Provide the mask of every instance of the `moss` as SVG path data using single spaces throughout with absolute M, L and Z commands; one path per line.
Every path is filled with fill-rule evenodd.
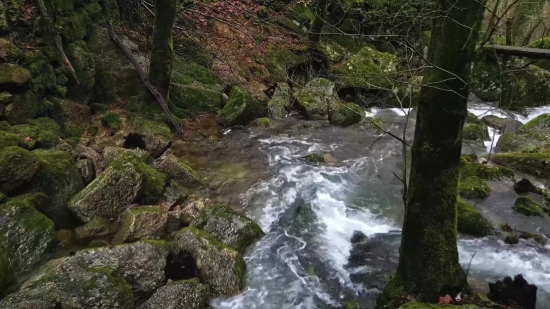
M 95 2 L 88 4 L 84 7 L 84 8 L 91 18 L 94 19 L 100 16 L 102 11 L 102 8 L 100 4 Z
M 87 134 L 90 136 L 96 136 L 96 133 L 97 135 L 99 129 L 98 126 L 92 125 L 87 128 Z
M 227 127 L 238 125 L 245 125 L 257 118 L 263 116 L 266 112 L 266 107 L 256 100 L 247 92 L 238 87 L 234 87 L 230 93 L 228 102 L 219 114 L 218 121 L 223 125 Z
M 0 151 L 5 148 L 18 145 L 20 139 L 19 139 L 18 135 L 15 134 L 10 132 L 0 131 Z
M 527 69 L 519 70 L 512 72 L 505 76 L 505 86 L 503 87 L 501 105 L 513 110 L 523 109 L 523 107 L 538 106 L 544 106 L 550 99 L 550 72 L 533 65 L 530 65 Z
M 478 237 L 483 237 L 491 234 L 495 231 L 493 226 L 487 219 L 483 217 L 481 213 L 474 208 L 474 207 L 464 200 L 459 198 L 456 205 L 457 207 L 457 228 L 458 232 Z
M 44 93 L 51 90 L 56 88 L 57 82 L 57 78 L 53 66 L 44 59 L 40 59 L 32 63 L 29 67 L 29 69 L 33 77 L 31 84 L 31 89 L 36 93 Z
M 543 216 L 544 212 L 539 205 L 532 200 L 527 196 L 521 196 L 516 199 L 514 206 L 513 205 L 512 209 L 521 214 L 528 216 Z
M 321 154 L 310 154 L 306 156 L 305 155 L 305 159 L 309 162 L 314 163 L 325 163 L 325 160 L 323 155 Z
M 18 137 L 19 141 L 18 145 L 23 148 L 27 149 L 44 148 L 50 148 L 54 147 L 60 143 L 60 135 L 56 132 L 56 127 L 52 125 L 52 130 L 47 129 L 43 129 L 38 126 L 26 124 L 16 125 L 11 128 L 11 132 L 15 133 Z M 46 118 L 50 121 L 52 119 Z M 57 129 L 59 129 L 58 125 Z
M 477 141 L 483 143 L 483 141 L 491 139 L 490 138 L 487 129 L 485 125 L 481 125 L 470 123 L 465 125 L 464 126 L 463 131 L 463 135 L 462 136 L 464 140 L 471 141 Z
M 123 168 L 124 165 L 130 162 L 135 165 L 144 176 L 145 176 L 146 182 L 144 194 L 147 200 L 155 201 L 152 203 L 143 203 L 146 204 L 154 204 L 162 194 L 165 184 L 166 180 L 166 176 L 156 170 L 145 163 L 137 156 L 130 153 L 126 152 L 121 154 L 120 158 L 114 161 L 111 165 L 113 168 L 118 169 Z
M 28 91 L 24 94 L 18 95 L 13 96 L 9 99 L 8 104 L 5 108 L 4 115 L 7 121 L 11 124 L 22 124 L 27 122 L 28 120 L 36 117 L 38 110 L 38 99 L 32 92 Z
M 365 113 L 363 109 L 359 106 L 355 104 L 351 103 L 344 104 L 340 103 L 335 107 L 331 116 L 330 117 L 330 122 L 337 125 L 342 126 L 348 126 L 360 122 Z
M 338 107 L 339 99 L 333 82 L 324 78 L 316 78 L 307 83 L 304 87 L 296 96 L 297 102 L 306 115 L 311 120 L 327 120 L 329 115 L 328 116 L 329 109 Z
M 94 87 L 96 79 L 95 56 L 91 53 L 88 50 L 87 44 L 83 41 L 78 41 L 68 45 L 67 56 L 71 62 L 79 81 L 78 85 L 72 78 L 69 80 L 68 87 L 69 94 L 74 97 L 87 97 Z
M 122 120 L 119 115 L 120 114 L 113 112 L 108 113 L 108 114 L 101 118 L 101 122 L 103 126 L 110 129 L 114 131 L 117 131 L 121 129 L 123 125 Z
M 225 106 L 225 101 L 223 94 L 216 90 L 209 89 L 202 86 L 186 85 L 172 85 L 169 95 L 171 103 L 176 107 L 183 110 L 191 115 L 209 113 L 216 113 Z
M 0 151 L 0 192 L 9 193 L 30 181 L 41 168 L 41 164 L 31 152 L 16 146 L 11 146 Z
M 477 198 L 479 199 L 488 197 L 490 194 L 490 189 L 486 182 L 477 177 L 473 176 L 461 180 L 458 185 L 458 191 L 460 196 L 467 198 Z
M 369 89 L 393 89 L 393 84 L 387 76 L 396 73 L 396 67 L 398 62 L 396 56 L 392 54 L 380 52 L 370 47 L 363 47 L 360 52 L 337 68 L 335 72 L 338 76 L 336 83 L 341 86 L 352 87 L 359 87 Z
M 89 28 L 92 24 L 88 14 L 83 8 L 74 11 L 70 16 L 59 17 L 56 21 L 56 25 L 58 26 L 58 30 L 61 35 L 65 41 L 70 42 L 74 42 L 82 40 L 88 35 Z
M 26 69 L 18 65 L 14 64 L 4 63 L 0 63 L 0 87 L 2 91 L 6 90 L 10 90 L 10 88 L 20 88 L 28 86 L 29 82 L 31 78 L 31 73 Z
M 550 168 L 546 166 L 545 161 L 546 163 L 550 162 L 550 153 L 546 152 L 544 153 L 507 153 L 495 154 L 493 157 L 493 161 L 498 164 L 502 165 L 515 170 L 519 172 L 536 176 L 543 177 L 550 177 Z
M 258 118 L 256 119 L 251 123 L 255 126 L 259 126 L 268 128 L 271 127 L 271 119 L 267 118 L 268 117 L 264 117 L 262 118 Z
M 174 59 L 173 76 L 172 82 L 182 84 L 190 84 L 194 82 L 198 82 L 205 85 L 210 85 L 216 88 L 223 84 L 221 78 L 216 75 L 207 68 L 193 61 L 189 61 L 181 57 L 177 57 Z
M 506 167 L 495 167 L 484 164 L 480 164 L 474 161 L 470 160 L 466 157 L 462 155 L 459 167 L 460 175 L 460 180 L 465 179 L 471 177 L 477 177 L 483 180 L 500 180 L 506 178 L 514 178 L 514 172 Z
M 295 67 L 302 64 L 306 64 L 311 61 L 307 54 L 302 51 L 296 50 L 292 50 L 290 47 L 283 44 L 270 44 L 267 49 L 267 56 L 266 54 L 265 64 L 268 70 L 271 74 L 272 79 L 275 81 L 282 81 L 287 80 L 287 71 L 291 68 Z
M 85 239 L 89 238 L 105 236 L 109 234 L 111 229 L 109 221 L 103 218 L 96 216 L 91 220 L 84 225 L 79 227 L 74 230 L 75 239 Z

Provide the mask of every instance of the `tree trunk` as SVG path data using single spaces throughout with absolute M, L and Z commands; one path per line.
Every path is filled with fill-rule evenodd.
M 314 43 L 318 43 L 320 40 L 322 30 L 325 23 L 327 19 L 327 10 L 328 0 L 317 0 L 315 10 L 315 17 L 313 21 L 308 35 L 308 39 Z
M 176 0 L 156 0 L 155 13 L 156 13 L 153 33 L 151 59 L 150 63 L 149 78 L 151 84 L 157 88 L 163 99 L 167 98 L 169 89 L 173 62 L 173 53 L 172 30 L 176 12 Z
M 448 294 L 455 297 L 458 292 L 469 290 L 465 274 L 458 261 L 457 238 L 457 209 L 455 204 L 457 199 L 458 168 L 462 145 L 462 132 L 467 113 L 468 86 L 471 64 L 478 35 L 478 30 L 482 20 L 484 0 L 462 0 L 458 1 L 438 0 L 440 16 L 434 19 L 432 35 L 428 57 L 431 66 L 426 70 L 420 95 L 414 141 L 411 152 L 412 156 L 411 170 L 400 251 L 399 266 L 378 301 L 377 308 L 398 308 L 401 296 L 411 295 L 419 301 L 438 303 L 438 297 Z
M 121 19 L 129 24 L 131 28 L 136 29 L 142 24 L 142 19 L 140 11 L 140 1 L 136 0 L 117 0 Z

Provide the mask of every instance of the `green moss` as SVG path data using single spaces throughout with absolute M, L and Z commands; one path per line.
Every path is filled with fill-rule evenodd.
M 493 161 L 498 164 L 502 165 L 522 173 L 528 174 L 541 177 L 550 177 L 550 168 L 546 167 L 545 166 L 544 162 L 550 162 L 550 153 L 546 152 L 544 153 L 507 153 L 495 154 L 493 157 Z
M 370 89 L 393 89 L 393 84 L 389 76 L 396 73 L 396 67 L 398 62 L 396 56 L 392 54 L 380 52 L 370 47 L 363 47 L 360 52 L 337 68 L 335 72 L 338 76 L 336 83 L 339 85 L 349 87 L 358 87 Z
M 14 64 L 4 63 L 0 63 L 0 85 L 3 85 L 3 87 L 25 87 L 29 82 L 31 78 L 31 73 L 26 69 L 18 65 Z
M 271 127 L 271 119 L 270 119 L 266 117 L 262 117 L 264 118 L 259 118 L 255 119 L 252 123 L 253 125 L 258 126 L 267 127 L 265 128 Z
M 103 126 L 110 129 L 114 131 L 120 130 L 122 128 L 123 124 L 122 120 L 119 115 L 120 114 L 113 112 L 108 113 L 108 114 L 101 118 L 101 122 Z
M 305 155 L 305 159 L 309 162 L 314 163 L 325 163 L 325 160 L 323 155 L 321 154 L 310 154 L 306 156 Z
M 546 105 L 550 97 L 550 71 L 544 70 L 531 64 L 527 69 L 513 71 L 505 76 L 504 85 L 502 93 L 501 105 L 510 109 L 515 110 L 521 109 L 525 107 Z
M 15 134 L 10 132 L 0 131 L 0 150 L 1 150 L 8 147 L 18 145 L 20 139 L 19 139 L 18 135 Z
M 70 42 L 74 42 L 82 40 L 88 35 L 89 28 L 92 24 L 87 12 L 83 8 L 75 11 L 69 16 L 64 17 L 60 17 L 56 20 L 56 24 L 59 32 L 65 41 Z
M 359 106 L 355 104 L 351 103 L 344 104 L 340 103 L 335 107 L 332 114 L 329 118 L 331 123 L 341 126 L 348 126 L 360 122 L 365 113 L 363 109 Z
M 295 67 L 301 64 L 306 64 L 311 61 L 306 52 L 298 50 L 292 50 L 290 47 L 283 44 L 270 44 L 268 47 L 265 64 L 272 77 L 273 81 L 282 81 L 287 80 L 287 72 L 290 68 Z
M 88 4 L 84 8 L 91 18 L 94 19 L 100 16 L 102 11 L 102 8 L 100 4 L 95 2 Z
M 477 116 L 469 112 L 468 113 L 466 116 L 466 123 L 468 123 L 477 124 L 481 126 L 483 125 L 483 121 L 481 119 L 477 118 Z
M 238 125 L 245 125 L 257 118 L 263 116 L 266 112 L 266 107 L 260 102 L 256 100 L 247 92 L 238 87 L 234 87 L 230 94 L 228 102 L 219 114 L 218 121 L 222 124 L 227 127 Z
M 43 93 L 56 88 L 57 82 L 57 78 L 53 66 L 44 59 L 39 60 L 34 62 L 28 67 L 33 77 L 31 84 L 31 89 L 36 93 Z
M 198 82 L 207 85 L 211 85 L 217 88 L 224 83 L 223 82 L 220 77 L 219 77 L 213 73 L 207 68 L 192 61 L 189 61 L 185 59 L 177 56 L 174 60 L 173 75 L 172 83 L 189 84 L 194 82 Z
M 65 138 L 76 138 L 77 141 L 82 136 L 83 130 L 80 126 L 69 124 L 70 125 L 66 125 L 64 135 Z
M 539 205 L 532 200 L 527 196 L 521 196 L 516 199 L 514 206 L 513 205 L 512 209 L 521 214 L 528 216 L 543 216 L 544 212 Z
M 79 83 L 78 84 L 72 79 L 69 80 L 68 86 L 68 90 L 71 95 L 76 97 L 83 96 L 87 96 L 94 89 L 96 77 L 95 62 L 95 56 L 91 53 L 88 50 L 87 44 L 83 41 L 77 41 L 77 42 L 70 44 L 67 49 L 67 56 L 73 67 L 78 78 Z
M 172 85 L 169 95 L 171 103 L 176 107 L 183 110 L 185 112 L 190 115 L 209 113 L 216 113 L 225 106 L 225 101 L 223 94 L 216 90 L 208 89 L 203 86 L 187 85 Z
M 485 125 L 481 125 L 470 123 L 465 125 L 464 126 L 463 131 L 463 135 L 462 136 L 464 140 L 469 141 L 478 141 L 482 143 L 483 141 L 488 140 L 490 139 L 487 128 Z
M 29 122 L 37 125 L 24 124 L 20 125 L 16 125 L 11 128 L 11 132 L 15 133 L 18 137 L 19 141 L 19 146 L 26 149 L 45 148 L 50 148 L 54 147 L 60 143 L 59 126 L 54 122 L 51 127 L 51 131 L 46 125 L 52 120 L 49 118 L 41 118 L 29 121 Z M 38 122 L 42 120 L 44 121 L 42 123 Z
M 457 228 L 458 232 L 470 235 L 479 237 L 483 237 L 494 233 L 494 228 L 492 224 L 477 211 L 474 207 L 464 200 L 459 198 L 456 205 L 457 207 Z
M 92 125 L 87 128 L 87 134 L 90 136 L 95 136 L 97 134 L 99 129 L 98 126 Z
M 486 164 L 480 164 L 462 155 L 459 167 L 460 175 L 461 180 L 471 177 L 477 177 L 483 180 L 500 180 L 506 178 L 514 178 L 514 172 L 506 167 L 496 167 L 490 166 Z
M 486 182 L 477 177 L 473 176 L 461 180 L 458 185 L 458 191 L 460 196 L 467 198 L 477 198 L 479 199 L 488 197 L 490 194 L 490 189 Z
M 38 99 L 30 90 L 25 93 L 20 95 L 14 95 L 9 99 L 8 104 L 5 108 L 4 113 L 5 119 L 11 124 L 22 124 L 27 122 L 28 120 L 36 117 L 38 110 Z
M 31 180 L 41 167 L 40 163 L 32 153 L 19 147 L 14 146 L 2 149 L 0 152 L 0 192 L 9 193 L 23 185 Z

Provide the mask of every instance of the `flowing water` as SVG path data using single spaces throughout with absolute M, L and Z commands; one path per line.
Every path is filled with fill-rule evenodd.
M 236 297 L 213 300 L 213 308 L 342 308 L 347 301 L 360 300 L 362 306 L 371 307 L 379 291 L 371 286 L 351 283 L 350 274 L 358 270 L 346 267 L 351 247 L 350 240 L 355 230 L 361 231 L 370 237 L 384 237 L 387 248 L 387 262 L 393 265 L 397 260 L 400 229 L 404 212 L 401 197 L 402 192 L 400 182 L 392 173 L 400 175 L 403 161 L 399 142 L 389 137 L 378 138 L 356 129 L 330 127 L 293 131 L 291 135 L 259 130 L 240 132 L 240 139 L 245 139 L 267 159 L 270 176 L 256 183 L 241 196 L 243 210 L 259 224 L 267 235 L 249 249 L 245 257 L 247 265 L 247 283 L 245 291 Z M 548 308 L 550 304 L 546 296 L 550 291 L 550 249 L 524 240 L 517 246 L 510 246 L 493 237 L 474 239 L 461 236 L 458 245 L 461 264 L 467 269 L 471 280 L 486 286 L 488 281 L 520 273 L 539 287 L 539 308 Z M 370 113 L 390 124 L 393 132 L 401 132 L 405 124 L 405 112 L 398 110 L 371 110 Z M 303 160 L 304 155 L 330 151 L 340 160 L 338 165 L 314 165 Z M 500 111 L 477 105 L 469 109 L 479 117 L 489 113 L 499 115 Z M 526 117 L 515 115 L 523 123 L 550 109 L 536 109 Z M 411 120 L 407 139 L 411 141 L 414 124 Z M 512 205 L 515 195 L 505 200 Z M 368 272 L 374 270 L 367 267 L 359 271 Z

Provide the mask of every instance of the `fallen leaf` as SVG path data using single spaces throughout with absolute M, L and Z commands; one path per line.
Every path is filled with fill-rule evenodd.
M 29 142 L 33 140 L 33 138 L 29 136 L 25 137 L 24 141 L 28 143 Z
M 452 297 L 448 294 L 443 297 L 439 297 L 439 303 L 437 304 L 450 304 L 452 300 Z

